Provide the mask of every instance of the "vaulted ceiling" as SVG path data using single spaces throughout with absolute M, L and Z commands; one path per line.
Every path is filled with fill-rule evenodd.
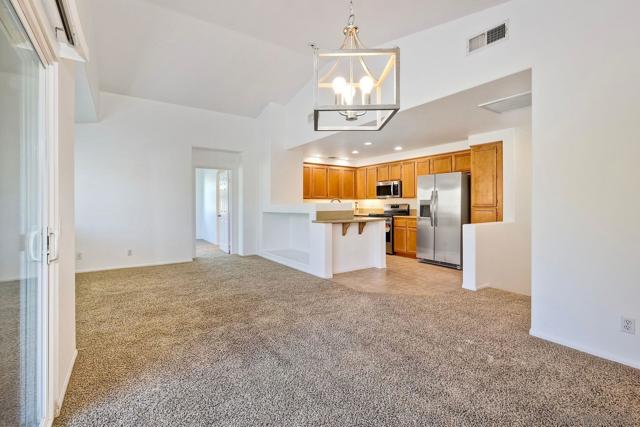
M 326 48 L 338 47 L 342 40 L 342 30 L 348 15 L 347 0 L 108 0 L 93 0 L 96 51 L 100 67 L 100 87 L 105 91 L 217 111 L 256 117 L 268 102 L 286 103 L 310 78 L 312 73 L 312 60 L 308 42 L 313 41 Z M 372 47 L 507 1 L 499 0 L 355 0 L 356 16 L 364 43 Z

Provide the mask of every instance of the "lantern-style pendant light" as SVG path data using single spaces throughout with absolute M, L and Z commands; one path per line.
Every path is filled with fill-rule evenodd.
M 351 131 L 355 130 L 372 131 L 381 130 L 400 108 L 399 95 L 399 62 L 400 52 L 399 48 L 379 49 L 366 49 L 358 37 L 359 29 L 355 24 L 355 18 L 352 1 L 350 1 L 350 14 L 347 25 L 343 31 L 345 38 L 340 49 L 330 50 L 322 50 L 313 45 L 314 57 L 314 130 L 319 131 Z

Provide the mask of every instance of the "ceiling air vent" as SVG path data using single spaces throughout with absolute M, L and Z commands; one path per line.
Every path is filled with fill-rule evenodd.
M 468 53 L 471 53 L 504 39 L 506 39 L 508 31 L 508 27 L 506 22 L 502 24 L 486 31 L 469 39 L 468 44 Z

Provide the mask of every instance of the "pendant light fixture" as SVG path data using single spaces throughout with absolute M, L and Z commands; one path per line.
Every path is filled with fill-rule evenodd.
M 377 49 L 366 49 L 359 38 L 359 28 L 355 24 L 355 17 L 353 9 L 353 1 L 349 1 L 350 13 L 347 25 L 343 31 L 345 38 L 341 47 L 334 50 L 322 50 L 312 44 L 314 55 L 314 130 L 319 131 L 351 131 L 355 130 L 374 131 L 381 130 L 399 109 L 399 62 L 400 52 L 399 48 Z

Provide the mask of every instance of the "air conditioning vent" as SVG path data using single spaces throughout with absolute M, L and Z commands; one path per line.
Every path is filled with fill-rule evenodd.
M 508 31 L 508 27 L 506 22 L 502 24 L 473 37 L 469 39 L 468 44 L 468 53 L 471 53 L 480 49 L 486 46 L 497 42 L 501 40 L 506 39 Z

